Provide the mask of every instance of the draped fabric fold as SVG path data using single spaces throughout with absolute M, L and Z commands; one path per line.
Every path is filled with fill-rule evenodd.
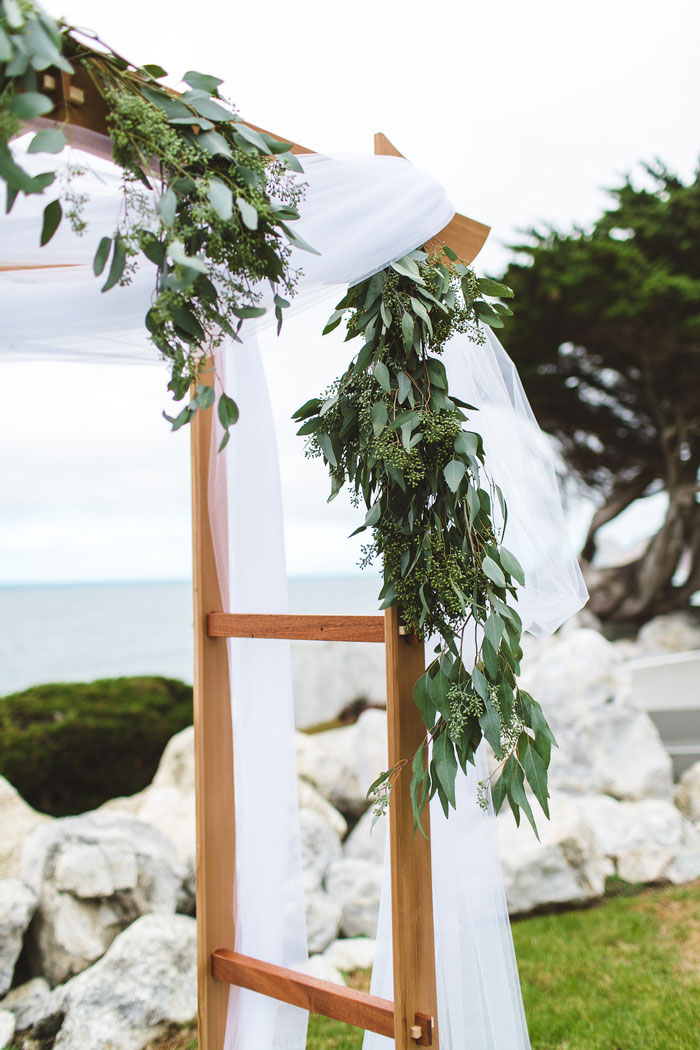
M 302 969 L 307 959 L 288 642 L 243 640 L 230 642 L 237 849 L 237 948 L 244 953 L 292 968 Z M 144 269 L 128 287 L 102 295 L 90 270 L 96 235 L 112 234 L 120 205 L 118 172 L 111 166 L 73 151 L 70 159 L 86 169 L 82 186 L 91 198 L 85 212 L 93 237 L 77 240 L 63 228 L 40 254 L 36 248 L 44 200 L 19 199 L 11 215 L 1 218 L 0 265 L 40 262 L 44 269 L 0 273 L 3 357 L 157 361 L 142 327 L 152 294 L 152 276 Z M 526 1050 L 528 1043 L 491 814 L 484 814 L 474 802 L 478 780 L 485 774 L 483 754 L 458 789 L 458 810 L 446 822 L 440 809 L 431 811 L 439 1017 L 442 1050 Z M 535 422 L 514 367 L 496 339 L 489 332 L 483 347 L 456 336 L 444 351 L 450 389 L 477 408 L 468 425 L 483 434 L 490 474 L 503 490 L 509 511 L 505 543 L 524 565 L 528 581 L 519 600 L 525 626 L 537 634 L 548 633 L 584 603 L 586 595 L 575 558 L 567 545 L 551 453 Z M 310 364 L 308 341 L 296 336 L 294 314 L 327 297 L 331 306 L 346 287 L 387 266 L 443 229 L 454 213 L 440 185 L 398 157 L 346 158 L 313 156 L 303 158 L 306 195 L 295 230 L 321 254 L 294 252 L 294 265 L 304 270 L 281 337 L 303 368 Z M 271 322 L 267 317 L 246 327 L 246 342 L 222 346 L 216 357 L 217 380 L 240 405 L 240 420 L 224 453 L 212 441 L 210 511 L 221 591 L 229 611 L 281 613 L 287 608 L 283 529 L 274 429 L 255 332 Z M 224 1050 L 304 1050 L 307 1014 L 252 992 L 232 990 Z M 373 990 L 392 999 L 389 881 L 385 877 Z M 378 1050 L 392 1042 L 367 1034 L 364 1050 Z M 38 281 L 43 309 L 36 309 Z M 24 155 L 27 167 L 41 161 Z M 26 140 L 13 147 L 26 152 Z

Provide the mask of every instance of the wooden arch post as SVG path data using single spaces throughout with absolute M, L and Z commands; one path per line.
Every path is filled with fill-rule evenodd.
M 413 685 L 424 670 L 424 648 L 401 630 L 399 610 L 390 608 L 384 617 L 292 616 L 239 616 L 226 613 L 218 581 L 208 495 L 213 413 L 198 412 L 191 423 L 195 682 L 194 691 L 199 1029 L 199 1050 L 223 1050 L 229 987 L 233 984 L 395 1039 L 395 1050 L 410 1050 L 417 1045 L 438 1048 L 437 1010 L 430 843 L 414 833 L 408 775 L 401 776 L 394 787 L 390 815 L 394 1002 L 359 992 L 235 953 L 235 816 L 232 731 L 227 637 L 252 637 L 385 642 L 386 646 L 388 746 L 390 766 L 412 757 L 426 733 L 413 699 Z M 106 158 L 110 156 L 105 103 L 83 71 L 71 78 L 44 72 L 41 87 L 54 97 L 55 107 L 50 116 L 27 123 L 29 127 L 70 124 L 74 145 Z M 488 235 L 488 227 L 458 214 L 426 247 L 447 243 L 464 263 L 472 262 Z M 375 135 L 375 153 L 401 156 L 384 135 Z M 294 153 L 311 153 L 309 149 L 293 144 Z M 201 381 L 214 382 L 211 371 Z M 430 827 L 426 808 L 423 825 Z M 2 269 L 27 268 L 25 264 Z

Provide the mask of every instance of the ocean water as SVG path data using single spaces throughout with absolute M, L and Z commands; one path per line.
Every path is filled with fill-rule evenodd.
M 37 684 L 61 681 L 90 681 L 98 678 L 140 675 L 164 675 L 192 682 L 193 675 L 192 601 L 190 581 L 62 585 L 0 586 L 0 697 Z M 290 612 L 368 614 L 377 612 L 380 581 L 375 575 L 346 577 L 297 577 L 289 580 Z

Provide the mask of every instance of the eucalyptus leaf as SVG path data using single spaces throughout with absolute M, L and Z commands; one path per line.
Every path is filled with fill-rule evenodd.
M 337 466 L 337 461 L 330 436 L 324 433 L 323 434 L 319 434 L 317 439 L 322 450 L 327 460 L 333 466 Z
M 515 556 L 505 548 L 501 546 L 500 551 L 500 558 L 503 569 L 519 583 L 522 585 L 525 583 L 525 574 L 520 564 Z
M 463 478 L 466 472 L 466 465 L 460 460 L 452 459 L 446 466 L 442 472 L 451 491 L 456 493 Z
M 9 62 L 13 55 L 13 50 L 11 41 L 0 24 L 0 62 Z
M 156 209 L 165 226 L 172 227 L 175 218 L 177 203 L 177 197 L 173 189 L 168 187 L 158 200 L 156 205 Z
M 456 805 L 455 782 L 458 766 L 453 743 L 447 732 L 443 731 L 433 743 L 433 760 L 435 764 L 435 770 L 447 798 L 454 808 Z
M 387 423 L 388 419 L 388 411 L 385 401 L 377 401 L 372 406 L 371 413 L 373 428 L 375 436 L 379 434 L 383 430 Z
M 233 194 L 230 188 L 225 183 L 218 179 L 212 179 L 208 189 L 208 197 L 213 209 L 219 217 L 224 221 L 230 220 L 233 214 Z
M 46 205 L 43 214 L 43 219 L 40 243 L 43 248 L 52 238 L 57 230 L 62 218 L 62 207 L 60 201 L 57 199 Z
M 210 94 L 214 94 L 223 82 L 223 80 L 217 77 L 197 72 L 192 70 L 185 73 L 182 80 L 192 88 L 204 90 Z M 168 75 L 161 71 L 160 76 Z
M 112 258 L 109 272 L 105 283 L 102 287 L 101 291 L 106 292 L 116 285 L 122 276 L 126 262 L 126 254 L 123 242 L 118 233 L 113 240 L 113 247 Z
M 112 245 L 112 239 L 106 236 L 101 238 L 93 260 L 93 271 L 96 276 L 100 276 L 105 267 Z
M 19 29 L 24 25 L 25 17 L 17 0 L 3 0 L 3 6 L 8 25 L 13 29 Z
M 375 362 L 374 371 L 374 375 L 380 386 L 387 394 L 391 392 L 391 384 L 389 371 L 385 364 L 381 361 Z
M 53 102 L 45 95 L 32 90 L 12 95 L 9 100 L 8 107 L 10 111 L 21 120 L 31 120 L 37 117 L 46 115 L 52 111 L 54 107 Z
M 481 566 L 483 573 L 499 587 L 504 587 L 506 583 L 505 577 L 501 568 L 488 554 L 482 561 Z
M 401 323 L 403 341 L 406 348 L 409 352 L 413 344 L 414 326 L 414 322 L 412 317 L 409 312 L 404 310 Z
M 57 128 L 44 128 L 37 132 L 28 147 L 28 153 L 42 153 L 57 154 L 61 152 L 66 145 L 66 141 L 65 136 L 61 130 Z
M 479 291 L 484 295 L 491 297 L 502 298 L 513 298 L 514 294 L 513 290 L 505 284 L 486 278 L 479 278 L 478 283 Z

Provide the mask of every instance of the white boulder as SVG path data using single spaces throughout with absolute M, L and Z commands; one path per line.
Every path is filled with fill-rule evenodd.
M 309 891 L 319 888 L 331 863 L 341 857 L 342 851 L 340 840 L 332 825 L 317 811 L 303 808 L 299 812 L 302 865 L 305 889 Z
M 119 932 L 141 915 L 151 912 L 174 912 L 184 874 L 171 843 L 150 826 L 123 814 L 96 812 L 76 817 L 62 818 L 35 830 L 25 844 L 22 856 L 22 875 L 39 897 L 38 908 L 27 939 L 29 964 L 32 973 L 45 975 L 52 984 L 60 983 L 89 966 L 104 953 Z
M 104 956 L 86 971 L 68 981 L 59 992 L 65 1017 L 54 1044 L 55 1050 L 140 1050 L 167 1029 L 168 1025 L 189 1023 L 197 1014 L 196 955 L 196 922 L 191 918 L 179 915 L 154 914 L 141 917 L 116 938 Z
M 350 973 L 358 969 L 365 970 L 370 969 L 373 965 L 376 952 L 376 940 L 368 937 L 356 937 L 339 939 L 330 944 L 323 953 L 324 957 L 338 970 L 345 973 Z
M 340 903 L 329 896 L 324 890 L 318 888 L 305 894 L 307 938 L 309 953 L 321 953 L 339 935 L 342 912 Z
M 527 668 L 522 682 L 542 706 L 560 746 L 553 750 L 549 776 L 552 787 L 571 792 L 582 791 L 588 794 L 607 794 L 619 799 L 670 798 L 672 791 L 671 761 L 649 716 L 635 705 L 630 694 L 630 678 L 614 646 L 592 629 L 577 629 L 560 638 L 551 639 L 532 669 Z
M 345 841 L 343 847 L 345 856 L 371 861 L 378 865 L 383 865 L 387 841 L 387 828 L 388 818 L 386 814 L 377 819 L 376 823 L 372 827 L 375 815 L 371 807 L 360 819 Z
M 633 802 L 620 802 L 608 797 L 600 796 L 575 800 L 582 818 L 588 826 L 599 849 L 615 863 L 618 875 L 626 881 L 634 883 L 649 883 L 661 881 L 683 882 L 700 877 L 700 835 L 671 803 L 663 800 L 649 799 Z
M 37 896 L 30 888 L 18 879 L 2 879 L 0 883 L 0 998 L 11 987 L 15 965 L 21 951 L 25 932 L 28 927 L 37 905 Z
M 637 637 L 637 645 L 644 655 L 683 652 L 700 648 L 700 622 L 690 614 L 674 613 L 655 617 L 642 626 Z
M 386 711 L 369 709 L 362 713 L 355 724 L 338 729 L 312 734 L 296 733 L 298 774 L 313 785 L 321 794 L 346 816 L 358 817 L 368 808 L 367 789 L 387 765 Z
M 18 877 L 20 873 L 21 852 L 25 839 L 37 827 L 52 820 L 49 816 L 37 812 L 24 801 L 14 787 L 4 777 L 0 776 L 0 879 Z
M 16 1028 L 15 1016 L 9 1011 L 5 1009 L 0 1009 L 0 1050 L 6 1050 L 11 1046 Z
M 538 819 L 539 843 L 524 816 L 518 829 L 506 805 L 496 821 L 508 908 L 511 914 L 523 914 L 544 906 L 582 902 L 603 896 L 606 876 L 614 874 L 613 863 L 602 853 L 574 801 L 555 793 L 550 801 L 551 820 Z
M 383 872 L 383 867 L 370 861 L 353 858 L 344 858 L 335 862 L 330 866 L 326 878 L 326 889 L 330 897 L 341 906 L 341 931 L 344 936 L 351 938 L 361 936 L 376 937 L 378 914 Z
M 10 991 L 0 1004 L 3 1009 L 9 1010 L 14 1014 L 17 1030 L 29 1029 L 53 1013 L 54 1009 L 54 998 L 49 984 L 43 977 L 35 977 Z
M 348 828 L 347 822 L 341 813 L 329 802 L 307 781 L 300 778 L 297 782 L 298 792 L 299 808 L 313 810 L 321 815 L 331 826 L 341 840 L 345 838 Z
M 696 762 L 686 770 L 681 776 L 675 791 L 674 800 L 676 805 L 682 814 L 693 823 L 700 824 L 700 762 Z
M 306 971 L 310 976 L 336 984 L 341 985 L 345 985 L 345 981 L 340 971 L 323 955 L 317 954 L 310 957 L 306 965 Z

